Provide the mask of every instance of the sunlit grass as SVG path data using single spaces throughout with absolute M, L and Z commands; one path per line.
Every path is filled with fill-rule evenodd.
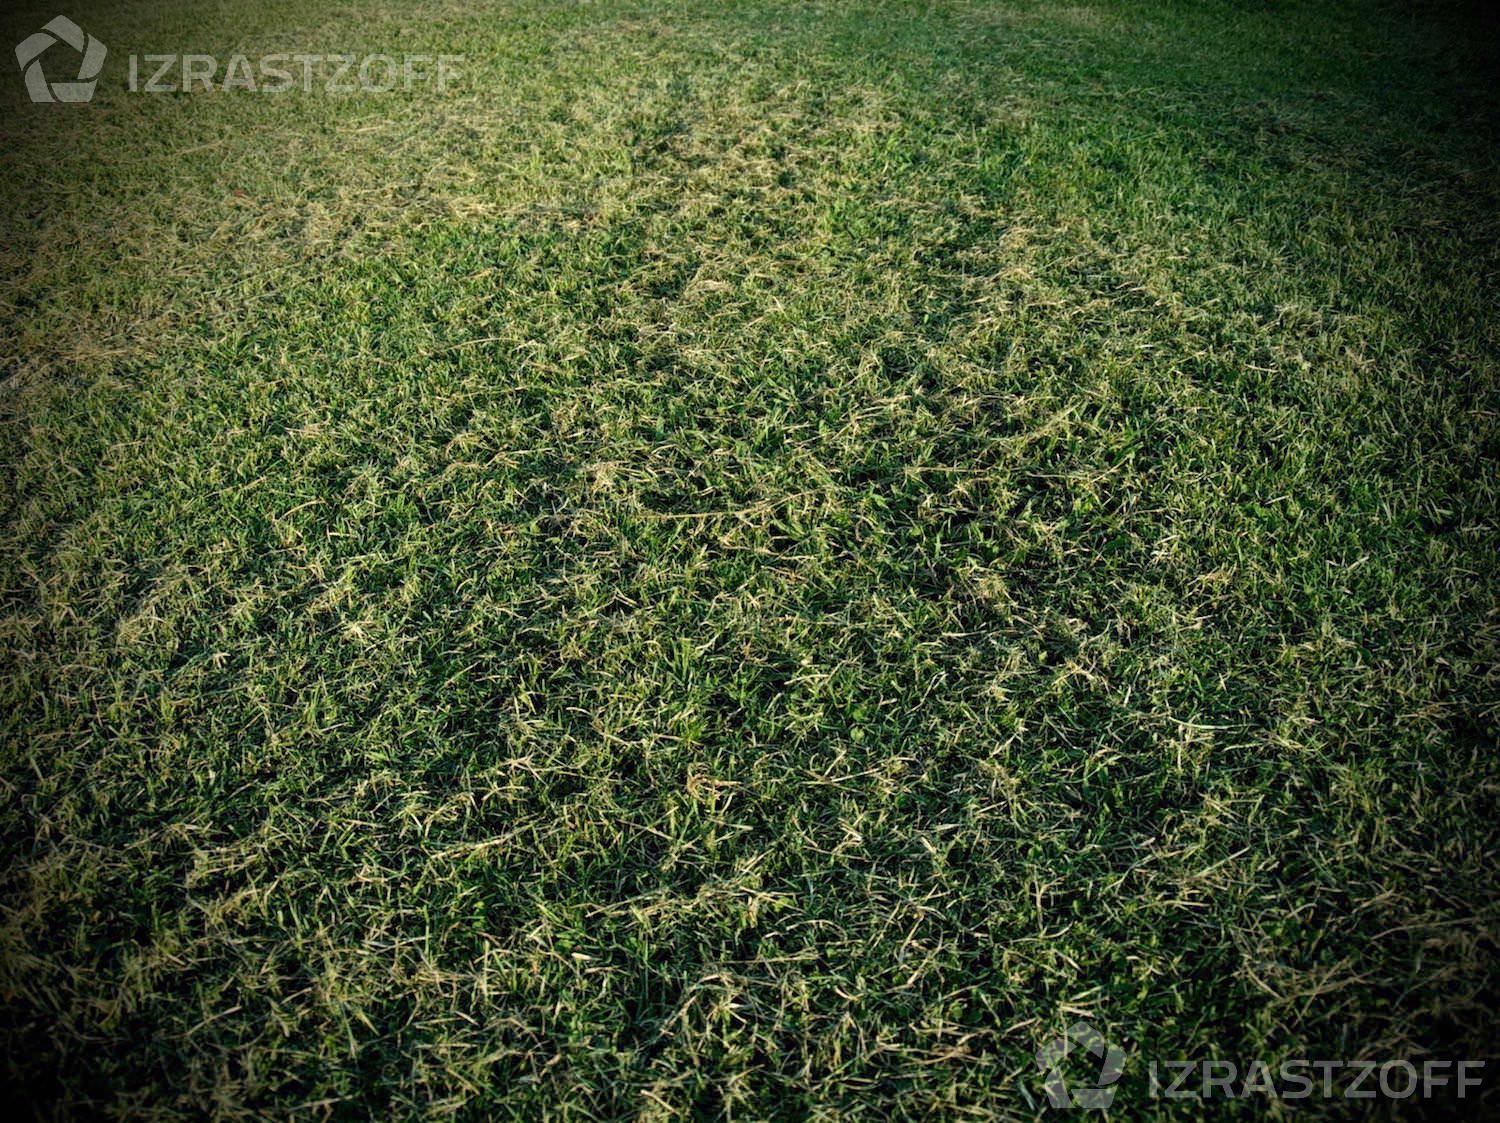
M 1497 227 L 1495 71 L 1457 17 L 1364 5 L 642 4 L 392 6 L 387 3 L 110 6 L 73 15 L 112 50 L 92 106 L 31 107 L 16 73 L 4 81 L 3 410 L 0 989 L 8 1073 L 45 1112 L 166 1118 L 1030 1116 L 1038 1044 L 1082 1016 L 1131 1053 L 1114 1115 L 1148 1117 L 1146 1058 L 1485 1056 L 1495 1041 Z M 129 53 L 288 51 L 462 53 L 464 78 L 446 92 L 131 95 L 121 69 Z M 15 43 L 55 11 L 0 19 Z

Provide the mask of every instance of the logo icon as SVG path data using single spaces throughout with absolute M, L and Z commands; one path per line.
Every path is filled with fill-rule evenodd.
M 85 32 L 68 17 L 57 16 L 40 31 L 26 38 L 16 49 L 17 61 L 23 70 L 29 97 L 35 103 L 86 103 L 92 98 L 107 52 L 102 42 Z M 50 47 L 62 42 L 77 51 L 81 59 L 76 79 L 49 83 L 42 69 L 41 57 Z
M 1062 1035 L 1044 1044 L 1035 1055 L 1036 1064 L 1045 1076 L 1043 1088 L 1052 1107 L 1107 1110 L 1113 1101 L 1116 1089 L 1114 1085 L 1121 1075 L 1125 1061 L 1124 1051 L 1106 1041 L 1096 1029 L 1081 1020 L 1075 1023 Z M 1097 1059 L 1100 1066 L 1094 1083 L 1070 1089 L 1063 1072 L 1064 1062 L 1075 1044 Z

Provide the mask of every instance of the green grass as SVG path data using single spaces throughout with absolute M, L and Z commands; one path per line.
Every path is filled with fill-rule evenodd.
M 8 1078 L 42 1115 L 181 1119 L 1030 1117 L 1042 1111 L 1035 1048 L 1081 1016 L 1129 1050 L 1114 1117 L 1202 1112 L 1148 1098 L 1149 1059 L 1494 1057 L 1497 992 L 1497 412 L 1500 408 L 1500 105 L 1477 14 L 1368 4 L 442 4 L 422 14 L 382 2 L 193 4 L 179 0 L 71 10 L 112 52 L 92 106 L 32 107 L 7 57 L 0 165 L 3 523 L 0 533 L 0 1035 Z M 123 71 L 130 53 L 457 52 L 468 60 L 447 92 L 132 95 Z M 6 50 L 62 9 L 52 4 L 0 16 Z

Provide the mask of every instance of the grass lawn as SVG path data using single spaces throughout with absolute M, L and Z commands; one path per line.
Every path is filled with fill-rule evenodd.
M 31 1 L 0 16 L 0 361 L 0 1037 L 6 1081 L 43 1116 L 196 1119 L 1031 1118 L 1048 1112 L 1036 1049 L 1080 1019 L 1125 1051 L 1113 1118 L 1203 1117 L 1206 1105 L 1152 1097 L 1153 1061 L 1496 1058 L 1499 906 L 1500 76 L 1478 13 L 1442 3 L 513 3 Z M 388 92 L 130 91 L 131 54 L 462 54 L 458 78 Z M 63 11 L 110 49 L 90 105 L 32 105 L 10 49 Z M 1423 1106 L 1309 1099 L 1313 1116 Z M 1489 1077 L 1463 1110 L 1500 1113 Z M 1213 1114 L 1265 1115 L 1255 1096 Z

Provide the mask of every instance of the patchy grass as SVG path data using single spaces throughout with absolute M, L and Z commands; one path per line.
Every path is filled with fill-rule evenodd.
M 43 1114 L 161 1118 L 1029 1117 L 1041 1101 L 1034 1049 L 1080 1016 L 1129 1050 L 1116 1116 L 1199 1111 L 1148 1099 L 1149 1059 L 1493 1057 L 1496 959 L 1497 160 L 1496 70 L 1462 12 L 1348 4 L 448 4 L 420 14 L 384 3 L 191 5 L 181 1 L 73 12 L 112 52 L 92 106 L 31 107 L 14 72 L 4 80 L 3 401 L 0 988 L 7 1070 Z M 461 52 L 464 77 L 446 92 L 141 95 L 124 88 L 129 53 Z M 53 6 L 3 16 L 8 44 L 56 14 Z

